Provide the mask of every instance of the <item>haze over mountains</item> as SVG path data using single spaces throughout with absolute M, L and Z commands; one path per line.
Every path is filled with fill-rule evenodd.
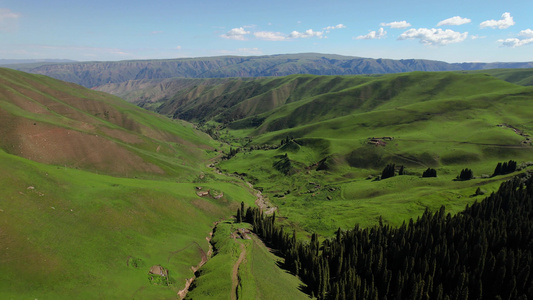
M 300 54 L 286 54 L 263 56 L 229 56 L 151 60 L 118 61 L 114 62 L 89 62 L 35 65 L 18 65 L 14 68 L 28 72 L 45 75 L 58 79 L 76 83 L 91 88 L 111 83 L 119 83 L 131 80 L 150 79 L 160 79 L 176 77 L 193 78 L 253 77 L 280 76 L 295 74 L 330 75 L 379 74 L 418 71 L 447 71 L 493 69 L 498 68 L 528 68 L 533 67 L 533 62 L 506 63 L 502 62 L 486 63 L 449 63 L 438 61 L 413 59 L 401 60 L 367 58 L 315 53 L 304 53 Z

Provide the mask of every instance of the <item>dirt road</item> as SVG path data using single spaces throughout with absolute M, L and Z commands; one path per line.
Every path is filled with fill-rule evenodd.
M 239 284 L 238 271 L 241 264 L 245 258 L 246 256 L 246 248 L 244 244 L 240 244 L 241 252 L 239 257 L 236 263 L 234 264 L 232 272 L 232 290 L 231 299 L 233 300 L 237 300 L 238 298 L 238 291 L 237 289 Z

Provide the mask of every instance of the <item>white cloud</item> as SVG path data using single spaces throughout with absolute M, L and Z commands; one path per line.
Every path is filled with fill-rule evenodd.
M 498 40 L 498 42 L 502 43 L 502 46 L 513 47 L 513 48 L 522 46 L 527 45 L 533 43 L 533 38 L 524 39 L 514 38 L 509 38 L 504 40 L 502 39 Z
M 9 20 L 18 19 L 20 16 L 20 14 L 12 12 L 11 10 L 3 8 L 0 8 L 0 22 L 7 20 Z
M 473 35 L 471 37 L 472 41 L 473 40 L 487 38 L 485 36 Z
M 503 13 L 500 20 L 489 20 L 485 21 L 480 24 L 480 28 L 484 28 L 488 27 L 492 28 L 505 29 L 511 26 L 515 25 L 515 23 L 512 16 L 511 16 L 509 12 L 504 12 L 506 13 Z
M 372 31 L 365 35 L 358 36 L 354 39 L 358 40 L 365 39 L 380 39 L 386 36 L 387 32 L 382 28 L 381 28 L 377 31 Z
M 240 28 L 234 28 L 227 32 L 227 33 L 220 35 L 221 37 L 229 39 L 240 40 L 246 40 L 245 35 L 250 34 L 250 32 L 245 30 L 243 27 L 238 27 Z
M 4 8 L 0 8 L 0 32 L 8 32 L 14 30 L 16 30 L 18 21 L 20 14 L 12 12 L 11 10 Z
M 519 35 L 527 38 L 533 38 L 533 30 L 529 29 L 524 30 L 520 31 Z
M 324 28 L 325 31 L 331 31 L 329 30 L 339 29 L 346 28 L 346 26 L 342 24 L 339 24 L 335 26 L 329 26 Z
M 312 29 L 305 30 L 304 32 L 292 31 L 289 35 L 281 32 L 263 31 L 249 31 L 244 28 L 254 27 L 252 26 L 243 26 L 238 28 L 234 28 L 224 34 L 220 35 L 221 37 L 229 39 L 240 40 L 247 40 L 246 36 L 251 34 L 257 39 L 269 41 L 281 41 L 293 39 L 308 38 L 327 38 L 324 33 L 328 33 L 332 30 L 346 28 L 346 26 L 342 24 L 337 24 L 339 25 L 325 27 L 322 31 L 315 31 Z
M 454 26 L 466 24 L 471 22 L 471 19 L 465 18 L 463 18 L 459 16 L 454 16 L 454 17 L 443 20 L 438 23 L 437 26 L 447 26 L 452 25 Z
M 497 41 L 503 45 L 501 46 L 513 47 L 513 48 L 522 46 L 527 45 L 533 43 L 533 30 L 529 29 L 525 29 L 527 30 L 523 30 L 518 34 L 521 38 L 515 38 L 501 39 Z
M 176 48 L 176 50 L 181 50 L 182 48 L 181 44 L 180 46 L 179 44 Z
M 317 37 L 321 38 L 323 34 L 323 31 L 314 31 L 311 29 L 309 29 L 304 32 L 300 32 L 296 31 L 291 32 L 288 37 L 291 38 L 304 38 Z
M 263 40 L 272 41 L 282 41 L 287 39 L 287 37 L 283 34 L 279 32 L 272 32 L 264 31 L 260 31 L 258 32 L 254 32 L 254 36 L 259 39 Z
M 407 28 L 411 26 L 411 24 L 405 21 L 394 21 L 396 22 L 384 23 L 380 23 L 380 26 L 384 26 L 397 29 L 402 29 Z
M 461 33 L 448 29 L 445 30 L 432 28 L 433 29 L 423 28 L 417 29 L 410 29 L 406 31 L 400 35 L 399 40 L 415 39 L 419 39 L 421 43 L 427 45 L 436 46 L 440 46 L 464 41 L 468 36 L 468 32 Z

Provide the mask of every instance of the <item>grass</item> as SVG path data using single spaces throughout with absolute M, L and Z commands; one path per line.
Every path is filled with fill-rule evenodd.
M 195 183 L 178 183 L 170 181 L 118 178 L 65 168 L 45 165 L 0 152 L 0 183 L 3 187 L 3 197 L 0 207 L 0 220 L 2 227 L 0 257 L 1 298 L 33 297 L 38 298 L 167 298 L 174 297 L 187 278 L 193 276 L 189 268 L 200 261 L 202 251 L 207 251 L 206 237 L 213 221 L 230 216 L 242 200 L 252 206 L 254 198 L 240 186 L 227 182 L 214 180 L 200 184 L 205 189 L 215 189 L 224 192 L 224 198 L 217 200 L 195 196 Z M 159 264 L 170 270 L 171 283 L 170 287 L 149 285 L 147 274 L 151 266 Z M 138 268 L 129 266 L 129 260 L 137 259 L 142 262 Z
M 495 190 L 503 178 L 458 182 L 452 181 L 464 167 L 472 168 L 476 176 L 490 175 L 497 163 L 512 159 L 523 163 L 531 160 L 533 147 L 520 144 L 526 139 L 509 128 L 495 125 L 510 124 L 529 134 L 533 133 L 533 124 L 529 116 L 533 114 L 533 107 L 529 100 L 533 94 L 531 88 L 518 86 L 484 74 L 440 73 L 416 73 L 384 75 L 335 95 L 341 98 L 319 96 L 291 103 L 259 116 L 265 119 L 264 123 L 253 131 L 236 130 L 228 132 L 237 136 L 253 136 L 252 145 L 277 144 L 287 137 L 295 137 L 294 141 L 275 150 L 257 150 L 240 153 L 230 160 L 221 162 L 220 167 L 227 172 L 245 173 L 279 207 L 282 214 L 309 231 L 315 231 L 327 236 L 339 227 L 350 228 L 356 223 L 366 227 L 376 224 L 380 215 L 390 224 L 399 225 L 405 220 L 418 217 L 426 208 L 433 209 L 445 205 L 450 212 L 459 211 L 480 197 L 470 197 L 479 186 L 489 192 Z M 410 175 L 379 181 L 366 180 L 369 175 L 377 176 L 389 162 L 405 166 Z M 353 95 L 364 101 L 347 114 L 338 114 L 335 109 L 336 104 L 358 100 L 342 99 L 342 93 Z M 271 166 L 286 152 L 294 171 L 288 177 Z M 394 137 L 384 146 L 367 145 L 369 137 Z M 419 178 L 427 167 L 437 168 L 438 179 Z M 327 165 L 326 171 L 315 171 L 321 160 Z M 280 124 L 279 130 L 268 124 Z M 325 105 L 327 99 L 332 100 L 331 104 Z
M 243 223 L 237 224 L 230 222 L 218 223 L 213 241 L 218 253 L 200 270 L 200 275 L 195 281 L 196 287 L 188 294 L 187 299 L 226 299 L 231 298 L 232 270 L 244 247 L 246 254 L 245 258 L 238 268 L 239 285 L 237 289 L 238 299 L 306 299 L 309 297 L 300 291 L 301 281 L 277 266 L 280 258 L 271 253 L 267 247 L 255 235 L 250 234 L 251 239 L 233 239 L 230 234 L 240 228 L 251 228 L 250 224 Z

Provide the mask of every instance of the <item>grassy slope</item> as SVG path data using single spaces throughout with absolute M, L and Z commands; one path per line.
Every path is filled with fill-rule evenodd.
M 197 175 L 203 161 L 211 155 L 206 150 L 212 149 L 215 144 L 208 136 L 193 129 L 191 124 L 175 121 L 147 112 L 120 99 L 103 93 L 91 91 L 76 85 L 58 81 L 44 76 L 31 75 L 6 69 L 0 69 L 0 98 L 1 130 L 3 137 L 0 146 L 8 152 L 45 163 L 104 172 L 122 176 L 171 175 L 185 178 Z
M 256 129 L 233 131 L 236 136 L 255 136 L 253 144 L 277 144 L 287 136 L 294 136 L 296 141 L 276 150 L 259 150 L 237 154 L 235 158 L 221 163 L 220 167 L 229 172 L 246 173 L 280 207 L 283 214 L 307 229 L 328 235 L 339 226 L 347 228 L 356 223 L 366 226 L 376 223 L 380 214 L 384 221 L 398 226 L 404 220 L 418 215 L 427 207 L 434 209 L 445 203 L 449 211 L 455 212 L 477 199 L 471 196 L 479 185 L 488 192 L 495 190 L 502 178 L 457 182 L 452 181 L 464 167 L 472 168 L 476 176 L 491 175 L 497 162 L 512 159 L 522 162 L 531 161 L 533 148 L 520 144 L 526 139 L 509 128 L 495 126 L 506 122 L 530 134 L 533 132 L 533 104 L 530 100 L 533 95 L 531 88 L 521 87 L 483 74 L 435 73 L 410 73 L 397 75 L 386 75 L 339 93 L 297 101 L 264 114 L 264 123 Z M 376 182 L 366 179 L 368 175 L 378 175 L 388 162 L 405 165 L 410 175 Z M 286 152 L 291 161 L 294 174 L 286 177 L 272 167 Z M 368 137 L 391 136 L 395 139 L 382 148 L 365 144 Z M 439 177 L 435 179 L 418 178 L 427 167 L 436 167 Z M 326 157 L 329 171 L 315 171 L 318 162 Z M 338 106 L 343 107 L 344 116 L 338 117 Z
M 475 71 L 475 73 L 487 73 L 491 75 L 509 82 L 525 86 L 529 86 L 533 85 L 533 69 L 493 69 L 491 70 L 479 71 Z
M 225 197 L 219 200 L 195 196 L 195 184 L 110 177 L 82 171 L 45 165 L 0 152 L 0 184 L 3 188 L 0 206 L 1 243 L 0 256 L 0 298 L 32 297 L 41 299 L 68 298 L 174 298 L 178 289 L 182 289 L 185 278 L 192 276 L 191 267 L 200 261 L 202 251 L 207 251 L 206 237 L 213 221 L 231 215 L 239 201 L 253 204 L 253 198 L 239 186 L 222 181 L 200 184 L 205 187 L 225 192 Z M 174 283 L 168 288 L 149 284 L 147 274 L 150 266 L 160 264 L 170 270 L 170 277 Z M 142 261 L 137 269 L 131 263 L 135 258 Z
M 193 129 L 190 124 L 170 120 L 145 111 L 114 97 L 42 76 L 31 75 L 0 68 L 0 117 L 2 138 L 0 142 L 0 183 L 2 187 L 0 205 L 0 299 L 27 298 L 52 299 L 75 298 L 91 299 L 100 298 L 175 299 L 177 291 L 184 287 L 185 279 L 192 276 L 191 266 L 197 265 L 208 246 L 206 239 L 214 221 L 230 216 L 241 201 L 253 206 L 254 197 L 234 179 L 212 174 L 205 166 L 214 153 L 208 153 L 215 143 L 204 134 Z M 168 287 L 149 284 L 149 268 L 157 263 L 169 269 L 172 284 Z M 224 197 L 217 200 L 196 195 L 196 186 L 224 192 Z
M 231 299 L 232 268 L 237 261 L 242 249 L 241 245 L 245 246 L 246 255 L 238 270 L 238 276 L 240 283 L 237 289 L 238 299 L 305 299 L 309 297 L 298 289 L 302 283 L 298 279 L 279 268 L 276 263 L 280 259 L 273 255 L 268 249 L 256 236 L 250 235 L 253 239 L 234 239 L 229 236 L 239 228 L 251 227 L 246 223 L 236 224 L 229 222 L 223 222 L 218 225 L 213 240 L 218 253 L 201 269 L 200 275 L 195 282 L 196 287 L 188 294 L 188 299 Z

